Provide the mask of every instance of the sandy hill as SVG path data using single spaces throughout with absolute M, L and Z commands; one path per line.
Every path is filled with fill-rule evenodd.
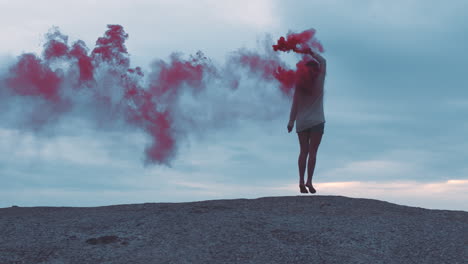
M 13 207 L 0 209 L 0 263 L 206 263 L 421 263 L 467 263 L 468 251 L 468 212 L 462 211 L 434 210 L 404 206 L 376 200 L 351 198 L 339 196 L 290 196 L 250 199 L 215 200 L 181 203 L 153 203 L 92 207 Z

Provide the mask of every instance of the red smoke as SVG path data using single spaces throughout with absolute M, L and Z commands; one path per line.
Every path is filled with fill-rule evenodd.
M 295 83 L 296 71 L 287 67 L 271 49 L 264 53 L 242 50 L 234 52 L 223 68 L 217 67 L 200 52 L 186 60 L 178 55 L 172 54 L 169 61 L 156 60 L 146 74 L 140 67 L 130 68 L 130 57 L 124 43 L 129 37 L 121 25 L 109 25 L 103 37 L 98 38 L 94 48 L 90 51 L 81 39 L 69 45 L 68 37 L 62 34 L 57 28 L 46 34 L 46 41 L 41 57 L 31 53 L 21 54 L 17 60 L 1 78 L 5 85 L 1 87 L 0 93 L 15 98 L 22 98 L 32 102 L 33 111 L 26 117 L 27 125 L 24 129 L 40 130 L 51 124 L 76 108 L 92 111 L 91 117 L 98 123 L 104 120 L 109 123 L 120 120 L 133 127 L 139 128 L 147 133 L 151 140 L 145 151 L 145 163 L 150 164 L 156 163 L 167 164 L 176 156 L 181 133 L 190 133 L 194 121 L 181 119 L 178 113 L 182 106 L 177 102 L 184 91 L 188 91 L 194 96 L 208 88 L 208 82 L 215 80 L 224 85 L 227 93 L 239 86 L 241 82 L 236 72 L 240 69 L 245 69 L 261 81 L 276 82 L 284 95 L 290 96 Z M 274 51 L 293 51 L 303 55 L 303 61 L 310 48 L 323 52 L 323 48 L 314 37 L 315 31 L 311 29 L 298 34 L 289 33 L 286 40 L 282 36 L 277 44 L 273 46 Z M 184 131 L 177 131 L 174 125 L 176 121 L 183 122 Z
M 108 29 L 103 37 L 98 38 L 96 42 L 96 46 L 92 52 L 92 56 L 95 61 L 99 63 L 104 62 L 114 65 L 128 67 L 130 63 L 129 57 L 124 43 L 128 36 L 125 32 L 122 26 L 118 25 L 108 25 Z
M 282 37 L 281 36 L 276 45 L 273 45 L 273 49 L 276 51 L 283 51 L 287 52 L 292 51 L 303 54 L 310 54 L 310 50 L 313 48 L 320 52 L 324 52 L 323 47 L 319 41 L 314 38 L 316 32 L 314 29 L 310 29 L 304 31 L 300 33 L 291 33 L 293 32 L 288 33 L 287 38 Z
M 296 64 L 296 71 L 294 72 L 290 70 L 288 71 L 282 68 L 283 67 L 278 67 L 278 73 L 277 78 L 284 86 L 289 85 L 293 85 L 300 82 L 306 87 L 311 87 L 312 78 L 307 78 L 309 74 L 300 74 L 303 72 L 307 72 L 305 64 L 310 60 L 313 59 L 310 55 L 312 50 L 317 50 L 320 52 L 324 52 L 323 46 L 321 44 L 318 40 L 314 38 L 316 31 L 313 29 L 309 29 L 304 31 L 300 33 L 288 33 L 287 38 L 281 37 L 277 42 L 277 44 L 272 46 L 274 51 L 282 51 L 287 52 L 292 51 L 302 55 L 302 59 Z M 303 80 L 296 80 L 300 78 Z M 305 79 L 304 76 L 307 76 Z
M 238 58 L 239 62 L 242 66 L 247 67 L 252 71 L 258 72 L 264 79 L 268 80 L 275 79 L 280 83 L 280 88 L 283 93 L 290 95 L 296 83 L 299 72 L 304 71 L 305 63 L 311 59 L 311 50 L 315 50 L 320 52 L 324 52 L 323 45 L 314 37 L 316 32 L 313 28 L 299 33 L 288 33 L 287 38 L 282 37 L 278 40 L 276 45 L 272 45 L 274 51 L 282 51 L 287 52 L 292 51 L 302 56 L 302 58 L 296 65 L 296 70 L 289 69 L 274 53 L 267 56 L 249 52 L 242 52 Z
M 37 96 L 52 102 L 57 102 L 61 100 L 59 92 L 61 77 L 55 72 L 51 70 L 47 63 L 44 62 L 33 54 L 24 54 L 19 57 L 17 64 L 10 68 L 10 76 L 7 80 L 7 86 L 16 94 L 24 96 Z

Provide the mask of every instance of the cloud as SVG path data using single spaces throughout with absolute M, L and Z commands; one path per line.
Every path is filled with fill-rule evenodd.
M 211 13 L 218 19 L 222 21 L 226 21 L 231 24 L 242 24 L 253 27 L 262 28 L 267 28 L 276 25 L 277 21 L 274 11 L 274 2 L 270 0 L 257 0 L 253 1 L 249 0 L 224 0 L 221 5 L 220 2 L 216 0 L 205 0 L 200 2 L 204 5 L 203 7 L 207 9 L 211 9 Z
M 324 182 L 314 184 L 320 195 L 340 195 L 358 198 L 367 198 L 383 200 L 404 205 L 422 207 L 430 209 L 439 209 L 462 210 L 468 211 L 468 207 L 466 203 L 468 199 L 468 178 L 466 179 L 455 179 L 444 181 L 427 182 L 425 181 L 387 181 L 383 182 L 365 181 Z M 278 188 L 281 190 L 293 192 L 298 190 L 297 184 L 289 184 Z
M 441 143 L 435 140 L 433 144 L 427 145 L 427 141 L 421 140 L 421 144 L 426 145 L 418 147 L 419 143 L 413 145 L 403 144 L 395 147 L 391 142 L 388 146 L 384 143 L 368 143 L 372 146 L 363 146 L 358 142 L 353 146 L 351 143 L 344 141 L 337 142 L 342 145 L 347 144 L 346 149 L 342 146 L 340 151 L 327 150 L 328 146 L 322 146 L 318 155 L 318 165 L 316 173 L 320 179 L 335 181 L 378 181 L 399 180 L 434 181 L 447 180 L 453 178 L 463 178 L 468 176 L 462 171 L 468 169 L 463 161 L 464 147 Z M 387 138 L 388 142 L 394 139 Z M 325 140 L 323 144 L 329 144 Z
M 0 23 L 5 26 L 0 28 L 0 34 L 7 37 L 0 42 L 0 52 L 17 55 L 25 51 L 32 51 L 39 52 L 44 33 L 52 26 L 58 26 L 64 32 L 71 32 L 70 41 L 81 39 L 87 43 L 93 43 L 105 28 L 107 24 L 123 24 L 130 35 L 128 45 L 129 51 L 132 56 L 132 67 L 139 66 L 146 68 L 156 56 L 167 56 L 173 51 L 178 51 L 186 53 L 194 53 L 199 50 L 204 51 L 209 57 L 223 60 L 227 52 L 237 49 L 240 45 L 249 46 L 255 45 L 255 37 L 266 32 L 275 25 L 276 18 L 274 6 L 270 0 L 249 1 L 245 0 L 237 1 L 229 0 L 225 1 L 205 0 L 201 1 L 167 0 L 139 0 L 130 2 L 121 0 L 83 1 L 73 1 L 45 0 L 40 2 L 20 0 L 12 2 L 0 1 L 0 8 L 3 12 L 0 18 Z
M 377 1 L 369 0 L 365 0 L 356 2 L 341 0 L 317 1 L 310 1 L 294 0 L 289 2 L 276 1 L 279 6 L 277 9 L 283 11 L 283 15 L 288 15 L 294 20 L 308 18 L 312 22 L 333 25 L 337 27 L 342 26 L 357 28 L 364 26 L 368 28 L 411 30 L 415 28 L 431 30 L 438 30 L 437 26 L 445 26 L 448 24 L 458 24 L 462 18 L 465 10 L 468 5 L 466 1 L 462 0 L 456 0 L 448 2 L 416 0 Z
M 348 100 L 343 100 L 339 97 L 336 97 L 327 93 L 327 98 L 325 101 L 324 110 L 326 113 L 326 118 L 333 121 L 335 123 L 350 125 L 354 125 L 358 124 L 367 126 L 381 124 L 409 123 L 412 119 L 408 116 L 396 115 L 385 105 L 367 101 L 362 99 Z
M 330 170 L 325 172 L 323 176 L 328 179 L 336 177 L 345 178 L 350 178 L 354 176 L 358 178 L 367 178 L 374 177 L 384 179 L 395 177 L 401 177 L 402 174 L 407 174 L 413 170 L 413 165 L 408 162 L 403 162 L 387 160 L 368 160 L 366 161 L 353 161 L 348 163 L 342 167 Z
M 455 111 L 460 110 L 468 110 L 468 99 L 464 98 L 450 98 L 452 99 L 448 99 L 443 102 L 442 103 L 441 107 L 443 107 L 447 109 Z

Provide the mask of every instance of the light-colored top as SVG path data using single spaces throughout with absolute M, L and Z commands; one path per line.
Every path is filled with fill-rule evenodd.
M 299 97 L 297 103 L 298 103 L 297 107 L 298 107 L 297 111 L 296 120 L 296 132 L 300 132 L 309 128 L 315 125 L 325 122 L 325 118 L 324 114 L 323 103 L 324 94 L 322 89 L 322 91 L 318 97 L 314 98 L 314 96 L 305 96 Z
M 320 72 L 313 83 L 313 95 L 305 95 L 300 92 L 297 87 L 294 92 L 293 103 L 292 103 L 290 116 L 289 125 L 293 125 L 296 120 L 296 132 L 300 132 L 318 124 L 325 122 L 323 102 L 324 100 L 324 84 L 326 72 L 326 62 L 324 58 L 317 54 L 316 53 L 314 57 L 320 64 Z

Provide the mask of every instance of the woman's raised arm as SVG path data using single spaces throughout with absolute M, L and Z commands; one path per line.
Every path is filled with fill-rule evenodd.
M 326 72 L 326 60 L 319 54 L 315 52 L 314 53 L 311 49 L 310 53 L 313 58 L 317 60 L 320 64 L 321 72 L 325 74 Z

